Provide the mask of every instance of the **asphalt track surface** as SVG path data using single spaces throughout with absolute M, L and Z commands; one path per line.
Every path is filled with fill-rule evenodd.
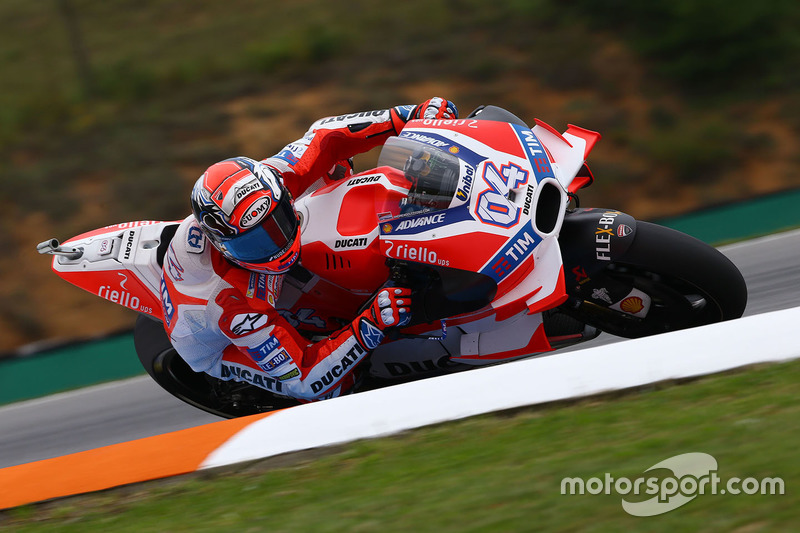
M 131 379 L 15 404 L 0 408 L 0 468 L 68 454 L 131 440 L 165 433 L 222 420 L 183 403 L 162 390 L 147 376 Z M 748 285 L 749 299 L 745 316 L 800 306 L 800 231 L 792 231 L 720 248 L 742 271 Z M 616 337 L 602 335 L 593 341 L 583 344 L 580 348 L 619 341 Z

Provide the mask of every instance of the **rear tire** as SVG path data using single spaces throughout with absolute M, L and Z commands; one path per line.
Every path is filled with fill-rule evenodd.
M 645 222 L 637 222 L 634 240 L 623 256 L 606 266 L 600 273 L 593 275 L 590 284 L 573 292 L 572 297 L 563 309 L 574 317 L 611 334 L 629 338 L 635 338 L 738 318 L 744 313 L 747 301 L 747 290 L 745 282 L 738 268 L 720 252 L 704 242 L 672 229 Z M 650 309 L 646 317 L 642 318 L 610 309 L 603 303 L 586 295 L 588 289 L 606 286 L 636 288 L 648 294 L 652 300 Z

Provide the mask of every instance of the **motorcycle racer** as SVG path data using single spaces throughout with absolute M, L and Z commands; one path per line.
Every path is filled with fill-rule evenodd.
M 226 380 L 245 381 L 278 394 L 309 401 L 332 397 L 348 392 L 355 382 L 353 370 L 382 342 L 387 328 L 401 326 L 410 322 L 410 289 L 399 287 L 384 287 L 360 315 L 324 340 L 313 343 L 301 335 L 275 308 L 285 273 L 299 260 L 301 235 L 292 200 L 319 182 L 325 184 L 352 174 L 352 157 L 383 144 L 389 137 L 397 135 L 409 119 L 457 119 L 457 108 L 451 101 L 436 97 L 417 105 L 328 117 L 316 121 L 302 138 L 287 145 L 277 155 L 258 161 L 241 156 L 213 164 L 196 182 L 191 195 L 192 213 L 178 227 L 164 259 L 161 288 L 165 327 L 174 348 L 193 370 Z

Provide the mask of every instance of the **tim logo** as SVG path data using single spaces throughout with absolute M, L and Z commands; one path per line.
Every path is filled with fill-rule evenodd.
M 280 342 L 274 335 L 270 335 L 267 341 L 252 349 L 247 350 L 256 363 L 260 363 L 269 355 L 281 346 Z

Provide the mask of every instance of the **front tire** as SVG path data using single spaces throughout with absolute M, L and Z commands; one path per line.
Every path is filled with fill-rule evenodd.
M 574 317 L 613 335 L 629 338 L 635 338 L 738 318 L 744 313 L 747 300 L 746 284 L 738 268 L 720 252 L 704 242 L 672 229 L 645 222 L 637 222 L 634 240 L 623 255 L 592 276 L 591 283 L 573 289 L 570 299 L 563 309 Z M 652 305 L 646 316 L 642 318 L 608 308 L 608 304 L 591 298 L 592 289 L 614 287 L 619 291 L 636 288 L 650 296 Z

